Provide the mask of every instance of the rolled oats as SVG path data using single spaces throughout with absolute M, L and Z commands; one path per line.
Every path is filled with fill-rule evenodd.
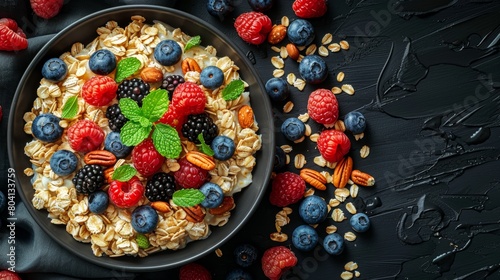
M 328 49 L 332 52 L 338 52 L 342 49 L 341 48 L 340 44 L 336 43 L 333 43 L 328 45 Z
M 356 240 L 356 236 L 353 232 L 349 231 L 344 234 L 344 239 L 348 241 L 354 241 Z
M 333 35 L 330 33 L 326 33 L 322 38 L 321 42 L 323 45 L 327 45 L 331 43 L 333 38 Z
M 370 154 L 370 150 L 369 146 L 365 145 L 360 149 L 360 157 L 362 158 L 366 158 Z

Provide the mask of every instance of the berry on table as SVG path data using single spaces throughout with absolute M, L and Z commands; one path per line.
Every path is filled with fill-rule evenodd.
M 108 105 L 116 96 L 118 86 L 114 80 L 110 77 L 106 76 L 94 76 L 85 82 L 81 89 L 81 93 L 82 97 L 88 104 L 96 106 L 101 106 Z
M 120 208 L 126 208 L 134 206 L 140 201 L 143 195 L 144 191 L 144 187 L 142 183 L 137 176 L 133 176 L 129 181 L 125 182 L 114 180 L 109 184 L 108 193 L 110 199 L 113 204 Z
M 212 278 L 211 274 L 210 273 L 207 268 L 200 264 L 192 262 L 182 266 L 179 271 L 179 280 L 211 280 Z
M 294 246 L 298 249 L 302 251 L 310 251 L 315 248 L 318 242 L 318 234 L 314 228 L 309 225 L 301 225 L 297 227 L 293 230 L 292 237 L 292 242 Z
M 327 0 L 295 0 L 293 4 L 292 3 L 292 8 L 295 14 L 296 15 L 301 18 L 315 18 L 323 16 L 326 13 L 327 9 Z
M 239 36 L 246 42 L 251 44 L 258 45 L 266 41 L 268 35 L 272 28 L 272 22 L 270 18 L 266 15 L 262 13 L 253 11 L 240 14 L 236 19 L 234 25 Z
M 281 131 L 286 138 L 291 141 L 295 141 L 301 139 L 305 134 L 305 130 L 306 128 L 304 123 L 299 119 L 295 117 L 289 117 L 291 118 L 287 118 L 282 124 L 281 127 Z
M 69 127 L 67 131 L 67 135 L 68 141 L 72 149 L 79 152 L 84 153 L 90 152 L 99 148 L 103 142 L 105 136 L 103 131 L 97 124 L 90 120 L 84 119 L 78 121 Z
M 30 0 L 30 3 L 31 7 L 35 13 L 37 15 L 42 18 L 47 19 L 49 19 L 57 15 L 60 11 L 63 5 L 63 0 Z
M 173 93 L 172 100 L 172 105 L 179 109 L 179 113 L 186 115 L 193 114 L 200 114 L 204 112 L 207 99 L 204 92 L 200 86 L 195 83 L 191 82 L 185 82 L 178 85 Z
M 99 190 L 92 193 L 88 196 L 88 207 L 91 212 L 97 214 L 101 214 L 105 212 L 109 204 L 109 197 L 107 192 Z
M 344 118 L 344 122 L 346 129 L 350 131 L 354 134 L 358 134 L 363 133 L 366 127 L 366 120 L 364 116 L 361 112 L 356 111 L 352 111 L 347 114 Z
M 288 248 L 284 246 L 275 246 L 267 249 L 264 253 L 261 260 L 262 265 L 262 269 L 266 277 L 272 280 L 279 280 L 283 273 L 297 264 L 298 260 L 294 253 Z
M 253 280 L 253 278 L 250 273 L 240 268 L 234 268 L 227 273 L 226 276 L 225 280 Z
M 205 87 L 213 90 L 218 88 L 223 84 L 224 80 L 224 74 L 220 68 L 216 66 L 208 66 L 203 69 L 200 74 L 200 80 L 201 84 Z
M 210 145 L 219 132 L 218 127 L 213 121 L 209 115 L 205 113 L 200 114 L 195 114 L 189 115 L 186 121 L 182 126 L 182 135 L 192 142 L 196 144 L 200 144 L 200 142 L 197 135 L 202 134 L 205 142 Z
M 28 41 L 23 31 L 17 24 L 15 20 L 8 18 L 0 18 L 0 51 L 16 51 L 26 49 L 28 46 Z
M 58 150 L 51 156 L 50 161 L 50 167 L 54 173 L 60 176 L 65 176 L 70 174 L 75 171 L 77 167 L 78 159 L 74 153 L 68 150 Z
M 164 163 L 165 159 L 155 148 L 152 140 L 149 138 L 143 141 L 132 149 L 132 161 L 134 166 L 138 172 L 144 176 L 148 177 L 152 175 L 158 171 Z
M 177 63 L 181 58 L 183 51 L 179 44 L 175 40 L 167 39 L 157 44 L 154 51 L 154 57 L 161 65 L 166 66 L 171 66 Z
M 312 84 L 318 84 L 326 80 L 328 76 L 328 68 L 326 63 L 323 58 L 318 55 L 306 55 L 301 61 L 299 65 L 299 72 L 301 76 L 307 83 Z
M 274 1 L 275 0 L 248 0 L 248 3 L 252 9 L 253 10 L 259 12 L 264 12 L 269 10 L 273 7 Z
M 121 129 L 125 124 L 128 120 L 121 112 L 121 109 L 120 109 L 118 104 L 113 104 L 106 109 L 106 118 L 108 118 L 108 123 L 109 127 L 112 131 L 119 132 L 121 131 Z
M 31 129 L 33 136 L 41 141 L 51 143 L 56 141 L 62 136 L 63 130 L 61 126 L 59 125 L 60 119 L 56 116 L 50 113 L 47 113 L 38 115 L 33 121 Z
M 206 182 L 209 178 L 208 171 L 205 170 L 191 163 L 183 156 L 178 162 L 180 166 L 179 170 L 173 173 L 176 182 L 179 187 L 184 188 L 193 188 L 197 189 Z
M 308 20 L 302 19 L 294 19 L 289 25 L 287 29 L 287 34 L 289 41 L 297 46 L 306 46 L 312 43 L 315 37 L 315 31 L 313 25 Z
M 285 100 L 289 97 L 290 93 L 289 89 L 288 84 L 284 79 L 280 78 L 272 77 L 274 78 L 271 78 L 266 82 L 265 87 L 266 92 L 272 101 L 277 102 L 281 102 Z
M 123 144 L 120 137 L 120 133 L 112 131 L 113 132 L 108 133 L 104 141 L 104 149 L 114 154 L 117 158 L 121 159 L 122 158 L 126 158 L 131 152 L 133 148 L 134 147 L 130 147 Z
M 214 152 L 214 158 L 218 160 L 226 160 L 230 159 L 233 155 L 235 151 L 235 145 L 234 141 L 230 138 L 226 136 L 222 135 L 218 135 L 220 136 L 217 136 L 213 139 L 211 144 L 211 148 Z
M 156 228 L 159 219 L 158 214 L 155 209 L 148 205 L 143 205 L 134 209 L 131 215 L 131 224 L 134 230 L 142 234 L 153 232 Z
M 171 198 L 176 189 L 175 180 L 173 175 L 163 172 L 158 172 L 152 176 L 152 178 L 147 181 L 145 191 L 145 195 L 148 200 L 152 202 L 157 201 L 163 201 L 168 202 Z
M 1 271 L 0 272 L 0 279 L 5 280 L 22 280 L 22 278 L 15 272 L 13 272 L 9 270 L 3 270 Z
M 316 195 L 312 195 L 305 198 L 304 199 L 299 206 L 299 215 L 305 223 L 310 224 L 316 224 L 324 221 L 327 215 L 328 209 L 327 204 L 323 198 Z
M 206 182 L 198 189 L 204 194 L 205 198 L 200 204 L 204 207 L 207 208 L 215 208 L 219 206 L 223 201 L 224 195 L 223 191 L 220 186 L 214 183 L 210 182 Z
M 233 5 L 232 0 L 208 0 L 206 6 L 207 10 L 209 14 L 222 20 L 230 13 L 234 10 L 234 6 Z
M 278 172 L 284 169 L 286 165 L 286 154 L 283 149 L 279 146 L 275 146 L 275 153 L 273 169 L 274 172 Z
M 257 248 L 254 246 L 250 244 L 246 243 L 238 245 L 233 252 L 236 264 L 237 264 L 242 267 L 248 267 L 252 265 L 257 259 L 258 255 Z
M 46 79 L 53 82 L 58 82 L 62 80 L 67 76 L 68 70 L 67 66 L 64 61 L 58 58 L 50 58 L 43 64 L 41 72 L 42 72 L 42 76 Z
M 317 141 L 317 146 L 320 153 L 326 161 L 331 162 L 337 162 L 343 158 L 349 151 L 351 147 L 350 141 L 346 134 L 340 131 L 332 129 L 328 129 L 321 132 L 319 137 Z
M 110 51 L 106 49 L 101 49 L 94 52 L 90 57 L 89 62 L 89 67 L 92 72 L 99 75 L 106 75 L 111 73 L 116 67 L 116 58 L 114 54 Z
M 336 121 L 337 121 L 339 113 L 339 108 L 337 99 L 331 90 L 323 89 L 317 89 L 311 93 L 308 99 L 307 110 L 309 115 L 311 119 L 320 124 L 327 126 L 333 126 Z
M 355 213 L 350 219 L 350 224 L 353 229 L 357 232 L 366 232 L 370 227 L 370 218 L 364 213 Z
M 117 99 L 126 98 L 130 98 L 138 103 L 139 106 L 142 105 L 142 101 L 147 94 L 149 94 L 150 86 L 149 84 L 138 78 L 134 78 L 129 80 L 125 80 L 118 86 L 117 93 Z
M 287 172 L 277 173 L 272 182 L 270 197 L 270 204 L 280 207 L 284 207 L 297 202 L 303 197 L 306 187 L 305 181 L 297 174 L 291 172 L 285 171 Z
M 178 85 L 183 83 L 186 81 L 185 80 L 182 75 L 167 75 L 162 81 L 160 88 L 165 89 L 168 91 L 169 96 L 169 100 L 171 100 L 174 91 Z
M 77 191 L 78 192 L 84 194 L 89 194 L 96 191 L 101 189 L 104 184 L 105 179 L 103 170 L 101 166 L 97 165 L 86 165 L 79 169 L 73 178 L 72 181 Z
M 332 233 L 327 235 L 326 235 L 323 241 L 323 246 L 326 252 L 332 255 L 338 255 L 342 253 L 344 249 L 345 246 L 344 239 L 340 234 L 336 233 Z

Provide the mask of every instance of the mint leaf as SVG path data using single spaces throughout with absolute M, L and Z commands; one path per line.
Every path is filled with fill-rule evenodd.
M 78 97 L 76 96 L 72 96 L 66 101 L 62 109 L 62 111 L 61 118 L 66 119 L 70 119 L 74 118 L 77 114 L 79 109 L 78 102 Z
M 143 127 L 140 123 L 131 121 L 128 121 L 121 129 L 120 134 L 120 138 L 123 144 L 127 146 L 135 146 L 142 142 L 142 141 L 148 137 L 152 129 L 152 126 L 147 127 Z
M 200 45 L 201 41 L 201 37 L 199 36 L 194 36 L 187 42 L 184 48 L 184 51 L 186 51 L 190 49 L 195 46 Z
M 223 99 L 226 101 L 234 100 L 238 98 L 244 91 L 245 86 L 242 80 L 238 79 L 239 80 L 234 80 L 232 81 L 223 89 L 222 94 Z
M 136 102 L 130 98 L 123 98 L 119 100 L 119 106 L 120 110 L 125 117 L 130 120 L 136 122 L 140 122 L 140 118 L 143 117 L 142 111 L 141 110 Z
M 159 120 L 164 114 L 168 110 L 169 102 L 168 95 L 168 91 L 164 89 L 157 89 L 152 91 L 143 99 L 142 112 L 144 116 L 148 118 L 151 122 L 155 122 Z
M 112 179 L 115 180 L 123 182 L 126 182 L 132 178 L 136 173 L 137 172 L 135 168 L 130 165 L 122 165 L 115 169 L 112 176 Z
M 214 155 L 214 152 L 208 144 L 206 144 L 205 139 L 204 141 L 203 134 L 201 133 L 199 134 L 198 134 L 197 138 L 200 142 L 201 143 L 199 147 L 201 151 L 207 155 L 212 156 Z
M 141 66 L 141 62 L 135 57 L 129 57 L 119 61 L 116 68 L 115 80 L 117 83 L 121 83 L 122 81 L 135 73 L 140 67 Z
M 194 206 L 202 202 L 205 198 L 204 194 L 200 191 L 198 189 L 194 189 L 190 188 L 191 189 L 181 189 L 174 192 L 172 198 L 173 202 L 177 205 L 181 207 L 189 207 Z
M 159 123 L 155 125 L 155 127 L 152 136 L 153 143 L 156 149 L 161 155 L 171 159 L 178 158 L 182 150 L 181 141 L 179 136 L 176 130 L 172 127 L 165 124 Z

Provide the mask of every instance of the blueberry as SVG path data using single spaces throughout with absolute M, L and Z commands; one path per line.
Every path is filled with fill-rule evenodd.
M 222 20 L 230 13 L 234 10 L 233 1 L 229 0 L 208 0 L 207 3 L 206 7 L 209 14 Z
M 88 197 L 88 207 L 91 212 L 97 214 L 101 214 L 105 212 L 108 206 L 109 202 L 109 197 L 107 192 L 99 190 L 90 194 Z
M 366 120 L 363 114 L 357 111 L 352 111 L 347 114 L 344 118 L 344 122 L 346 129 L 350 131 L 354 134 L 358 134 L 363 133 L 366 127 Z
M 42 68 L 42 76 L 46 79 L 53 82 L 58 82 L 62 80 L 66 77 L 68 70 L 67 65 L 61 59 L 57 58 L 51 58 L 45 62 Z
M 57 141 L 61 136 L 63 132 L 63 128 L 59 125 L 60 119 L 51 113 L 39 114 L 33 121 L 31 129 L 33 136 L 41 141 L 45 142 L 49 142 L 49 143 Z
M 252 265 L 257 259 L 257 250 L 253 245 L 246 243 L 245 243 L 236 247 L 234 251 L 234 255 L 236 263 L 242 267 L 248 267 Z
M 116 58 L 114 54 L 110 51 L 106 49 L 100 49 L 93 53 L 90 58 L 88 64 L 89 62 L 89 67 L 92 72 L 96 74 L 102 75 L 106 75 L 112 72 L 116 67 Z
M 54 173 L 60 176 L 65 176 L 70 174 L 76 170 L 78 159 L 74 153 L 68 150 L 58 150 L 51 156 L 50 161 L 50 167 Z
M 307 20 L 303 19 L 296 19 L 290 23 L 287 29 L 287 34 L 289 41 L 298 46 L 306 46 L 312 43 L 315 37 L 315 33 L 313 25 Z
M 226 136 L 222 135 L 218 135 L 220 136 L 217 136 L 212 140 L 211 147 L 214 152 L 214 158 L 220 160 L 226 160 L 232 157 L 235 151 L 235 145 L 234 141 L 230 138 Z
M 273 170 L 275 172 L 283 170 L 286 165 L 286 154 L 282 148 L 278 146 L 275 146 L 275 154 Z
M 295 141 L 299 139 L 304 136 L 305 132 L 305 125 L 302 121 L 297 118 L 293 117 L 290 117 L 284 121 L 281 127 L 281 130 L 284 135 L 287 139 L 291 141 Z
M 221 69 L 216 66 L 208 66 L 203 69 L 200 74 L 200 81 L 203 86 L 210 89 L 216 89 L 222 85 L 224 81 L 224 74 Z
M 350 219 L 350 223 L 352 228 L 357 232 L 366 232 L 370 227 L 370 220 L 368 216 L 364 213 L 355 213 Z
M 167 39 L 160 42 L 156 47 L 154 51 L 154 58 L 162 65 L 167 66 L 171 66 L 177 63 L 181 58 L 182 54 L 182 50 L 179 44 L 175 40 Z
M 271 9 L 273 5 L 274 0 L 248 0 L 248 3 L 253 10 L 259 12 L 263 12 L 267 11 Z
M 143 234 L 152 232 L 156 227 L 158 223 L 158 215 L 155 209 L 148 205 L 143 205 L 134 209 L 131 215 L 131 222 L 133 229 L 139 233 Z
M 224 198 L 224 194 L 223 191 L 220 186 L 216 184 L 211 182 L 206 182 L 208 183 L 205 183 L 198 189 L 204 194 L 205 198 L 201 203 L 202 206 L 206 208 L 215 208 L 219 206 L 222 202 Z
M 5 195 L 1 190 L 0 193 L 0 213 L 2 213 L 7 207 L 7 200 Z
M 290 92 L 289 89 L 288 84 L 284 79 L 278 78 L 271 78 L 266 82 L 265 87 L 265 89 L 268 95 L 272 101 L 277 102 L 281 102 L 285 100 L 289 97 Z
M 299 72 L 302 77 L 307 83 L 312 84 L 318 84 L 322 82 L 327 79 L 328 73 L 328 68 L 326 63 L 320 56 L 316 55 L 306 55 L 301 61 L 299 65 Z
M 230 270 L 226 276 L 225 280 L 252 280 L 253 278 L 248 272 L 244 270 L 239 268 L 235 268 L 235 269 Z
M 318 241 L 318 235 L 315 229 L 312 227 L 308 225 L 301 225 L 297 227 L 293 230 L 292 237 L 292 242 L 295 247 L 300 250 L 305 251 L 310 251 L 317 245 Z
M 106 137 L 104 143 L 104 149 L 112 153 L 118 158 L 123 158 L 127 157 L 130 153 L 132 151 L 133 147 L 127 146 L 122 143 L 119 132 L 110 132 Z
M 299 215 L 305 223 L 310 224 L 316 224 L 324 221 L 327 215 L 327 204 L 324 199 L 319 196 L 315 195 L 311 195 L 303 199 L 299 207 Z
M 341 254 L 344 249 L 344 240 L 342 236 L 337 233 L 333 233 L 331 234 L 326 235 L 323 241 L 323 246 L 327 253 L 331 254 L 332 255 L 337 255 Z

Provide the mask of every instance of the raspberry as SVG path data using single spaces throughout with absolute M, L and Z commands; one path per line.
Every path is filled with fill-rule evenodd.
M 195 114 L 199 114 L 204 112 L 205 106 L 207 100 L 205 95 L 201 87 L 195 83 L 189 82 L 185 82 L 178 85 L 173 93 L 172 100 L 172 105 L 179 109 L 178 113 L 184 115 Z
M 246 42 L 251 44 L 258 45 L 262 43 L 266 40 L 268 35 L 272 28 L 272 22 L 270 18 L 266 15 L 262 13 L 258 12 L 248 12 L 239 15 L 236 19 L 234 25 L 239 36 Z
M 317 89 L 310 94 L 308 101 L 307 108 L 309 116 L 315 121 L 326 126 L 331 126 L 338 120 L 339 111 L 337 99 L 333 93 L 329 90 L 325 89 Z
M 132 153 L 132 161 L 135 167 L 140 174 L 147 177 L 152 175 L 158 171 L 164 163 L 165 159 L 155 148 L 152 140 L 148 138 L 133 148 Z
M 351 144 L 349 139 L 346 134 L 340 131 L 332 129 L 322 131 L 317 141 L 318 150 L 324 159 L 329 162 L 336 162 L 343 158 L 350 150 Z
M 63 0 L 30 0 L 30 3 L 32 8 L 36 15 L 43 18 L 48 19 L 52 18 L 58 14 L 63 5 Z
M 204 183 L 208 180 L 208 172 L 196 166 L 191 163 L 184 157 L 178 161 L 180 166 L 179 170 L 174 173 L 174 177 L 176 182 L 180 187 L 185 188 L 195 188 L 197 189 Z
M 326 13 L 327 9 L 327 5 L 326 0 L 294 0 L 296 1 L 292 4 L 292 8 L 296 15 L 301 18 L 314 18 L 323 16 Z
M 94 76 L 85 82 L 81 89 L 81 93 L 83 98 L 88 104 L 96 106 L 103 106 L 108 104 L 116 97 L 116 93 L 118 86 L 115 81 L 111 78 L 107 76 Z
M 93 122 L 89 120 L 80 120 L 68 128 L 67 133 L 68 141 L 72 149 L 79 152 L 86 153 L 97 149 L 100 147 L 104 140 L 105 135 L 102 129 L 98 125 Z
M 262 268 L 264 273 L 269 279 L 274 280 L 279 280 L 282 274 L 287 270 L 297 264 L 298 260 L 294 253 L 288 248 L 284 246 L 275 246 L 266 250 L 263 255 L 261 260 L 262 264 Z
M 305 181 L 298 175 L 294 173 L 290 172 L 277 173 L 272 182 L 272 187 L 270 195 L 270 202 L 274 205 L 280 207 L 284 207 L 297 202 L 303 197 L 306 187 Z
M 10 270 L 3 270 L 1 271 L 0 272 L 0 279 L 5 280 L 22 280 L 20 276 L 17 273 L 9 271 Z
M 144 191 L 144 187 L 140 180 L 136 175 L 126 182 L 123 182 L 115 180 L 111 181 L 109 186 L 108 193 L 110 199 L 117 207 L 122 208 L 126 208 L 131 207 L 137 204 L 141 199 L 143 195 Z
M 190 263 L 181 267 L 179 273 L 179 280 L 210 280 L 213 278 L 212 277 L 209 271 L 205 267 L 200 264 L 196 263 Z
M 171 104 L 168 109 L 159 121 L 162 123 L 167 124 L 175 128 L 178 132 L 180 135 L 183 124 L 186 122 L 188 116 L 180 113 L 181 111 Z
M 9 51 L 14 51 L 26 49 L 28 46 L 28 42 L 24 33 L 21 28 L 19 28 L 16 22 L 12 19 L 6 18 L 2 18 L 0 21 L 0 50 Z

